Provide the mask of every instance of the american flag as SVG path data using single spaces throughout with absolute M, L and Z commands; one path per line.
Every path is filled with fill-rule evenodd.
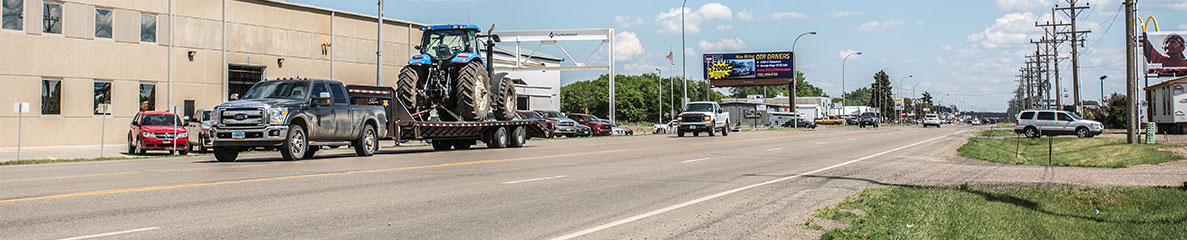
M 671 52 L 665 57 L 670 61 L 671 65 L 675 66 L 674 65 L 674 60 L 672 52 Z

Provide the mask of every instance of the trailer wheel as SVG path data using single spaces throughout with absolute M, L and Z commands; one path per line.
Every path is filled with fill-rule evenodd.
M 454 141 L 452 145 L 454 149 L 459 150 L 467 150 L 471 148 L 474 143 L 473 141 L 465 140 L 462 140 L 458 141 Z
M 486 143 L 488 148 L 505 148 L 507 145 L 507 136 L 508 134 L 506 128 L 499 127 L 494 130 L 490 131 L 486 139 Z
M 514 127 L 514 130 L 512 130 L 507 143 L 508 147 L 514 148 L 518 148 L 523 147 L 526 143 L 526 131 L 524 127 L 520 126 L 521 127 Z
M 682 138 L 683 136 L 684 138 L 685 132 L 682 130 L 678 130 L 677 132 L 677 136 Z
M 404 66 L 398 76 L 396 87 L 396 97 L 407 106 L 412 112 L 416 112 L 421 107 L 416 104 L 424 102 L 417 92 L 418 91 L 422 76 L 426 76 L 426 71 L 422 68 L 418 68 L 410 66 Z
M 433 140 L 431 144 L 434 150 L 437 151 L 446 151 L 450 150 L 453 145 L 453 143 L 449 141 L 441 141 Z
M 502 120 L 504 121 L 513 119 L 516 115 L 515 111 L 517 107 L 516 91 L 510 78 L 503 78 L 502 80 L 500 92 L 493 94 L 496 99 L 494 102 L 494 106 L 495 116 L 497 120 Z
M 300 125 L 291 125 L 289 129 L 288 135 L 281 146 L 280 149 L 282 156 L 285 160 L 294 161 L 301 160 L 308 149 L 308 143 L 305 131 Z
M 239 154 L 239 150 L 234 148 L 226 147 L 214 147 L 213 151 L 216 159 L 219 162 L 234 162 Z
M 452 109 L 457 114 L 461 117 L 463 121 L 475 121 L 483 119 L 490 113 L 490 77 L 484 66 L 479 61 L 472 61 L 461 68 L 456 79 L 457 85 L 456 89 L 457 93 Z

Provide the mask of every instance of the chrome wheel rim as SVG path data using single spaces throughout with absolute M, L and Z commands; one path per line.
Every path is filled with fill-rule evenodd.
M 375 140 L 374 131 L 369 130 L 365 138 L 365 142 L 364 145 L 366 149 L 366 151 L 371 152 L 375 151 L 375 145 L 376 145 L 374 141 Z
M 304 148 L 303 143 L 303 133 L 299 131 L 296 132 L 292 134 L 294 135 L 291 137 L 290 143 L 291 153 L 295 155 L 299 155 L 299 154 L 303 153 Z

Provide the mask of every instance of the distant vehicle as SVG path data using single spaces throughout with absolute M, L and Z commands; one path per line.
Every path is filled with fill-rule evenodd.
M 612 127 L 605 122 L 600 121 L 600 118 L 592 115 L 587 114 L 569 113 L 567 117 L 574 120 L 583 125 L 590 127 L 594 136 L 607 136 L 612 134 Z
M 589 137 L 594 135 L 593 128 L 589 127 L 590 126 L 583 125 L 579 123 L 575 125 L 577 129 L 577 132 L 575 136 L 580 137 Z M 570 121 L 577 122 L 575 121 L 574 121 L 570 119 Z
M 173 113 L 149 111 L 137 113 L 132 119 L 128 136 L 128 154 L 144 155 L 149 150 L 165 150 L 172 154 L 176 152 L 181 155 L 187 155 L 189 141 L 187 132 L 183 123 L 179 117 Z
M 605 122 L 611 125 L 612 133 L 612 135 L 619 136 L 631 136 L 635 133 L 631 129 L 618 126 L 617 124 L 607 121 Z
M 1037 138 L 1044 136 L 1075 135 L 1080 138 L 1090 138 L 1103 133 L 1104 128 L 1102 123 L 1091 120 L 1087 120 L 1073 113 L 1067 111 L 1051 110 L 1028 110 L 1020 112 L 1017 116 L 1017 124 L 1014 130 L 1015 133 L 1022 134 L 1029 138 Z
M 878 129 L 881 119 L 877 113 L 870 112 L 866 112 L 861 114 L 859 120 L 859 127 L 864 128 L 867 126 L 871 126 Z
M 534 120 L 547 131 L 550 135 L 554 135 L 556 130 L 555 123 L 551 120 L 547 119 L 538 113 L 534 111 L 521 110 L 517 110 L 516 114 L 520 119 L 529 120 Z
M 929 126 L 934 126 L 938 128 L 940 128 L 942 124 L 942 122 L 936 114 L 926 114 L 923 121 L 923 127 L 925 128 Z
M 818 126 L 818 122 L 808 121 L 806 119 L 800 118 L 794 118 L 790 121 L 786 122 L 781 125 L 781 127 L 790 128 L 797 128 L 795 127 L 803 128 L 814 129 Z
M 972 119 L 969 123 L 972 125 L 981 125 L 984 123 L 979 119 Z
M 675 130 L 679 124 L 678 122 L 673 120 L 665 124 L 657 124 L 653 125 L 653 134 L 666 134 L 670 133 L 675 132 Z
M 839 117 L 835 116 L 829 116 L 829 117 L 822 119 L 816 119 L 815 122 L 821 125 L 837 125 L 844 124 L 845 120 Z
M 859 123 L 859 118 L 856 116 L 848 115 L 845 115 L 838 117 L 844 120 L 844 124 L 847 125 L 858 125 Z
M 186 123 L 186 128 L 188 133 L 194 133 L 194 136 L 189 138 L 189 150 L 192 152 L 196 152 L 205 153 L 209 151 L 213 148 L 213 141 L 211 137 L 210 130 L 212 126 L 210 121 L 212 109 L 202 109 Z
M 677 129 L 677 137 L 683 137 L 686 132 L 692 132 L 694 136 L 698 136 L 702 132 L 707 132 L 710 136 L 714 136 L 716 131 L 721 130 L 723 136 L 727 136 L 730 131 L 729 114 L 722 109 L 718 103 L 714 102 L 691 102 L 686 105 L 683 111 L 676 120 L 680 123 Z

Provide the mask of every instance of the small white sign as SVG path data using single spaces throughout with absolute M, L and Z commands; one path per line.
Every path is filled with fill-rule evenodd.
M 759 104 L 761 105 L 756 105 L 756 111 L 764 112 L 768 111 L 768 109 L 767 105 L 765 105 Z
M 747 103 L 749 103 L 760 104 L 764 102 L 763 100 L 763 96 L 761 95 L 748 95 L 747 98 Z
M 28 113 L 29 111 L 29 103 L 25 102 L 17 102 L 15 103 L 14 104 L 14 113 Z

